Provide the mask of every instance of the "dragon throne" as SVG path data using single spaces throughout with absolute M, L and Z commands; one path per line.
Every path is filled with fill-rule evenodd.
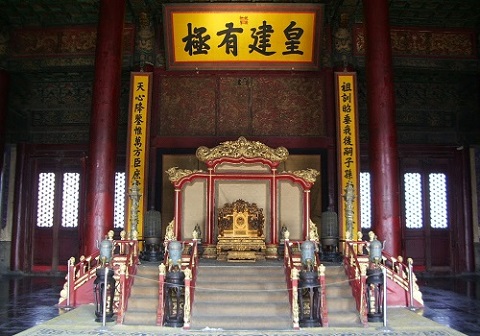
M 254 203 L 249 203 L 241 199 L 232 203 L 228 203 L 218 210 L 218 238 L 216 247 L 218 260 L 237 261 L 249 261 L 264 260 L 266 247 L 265 241 L 264 230 L 265 219 L 263 214 L 263 210 Z

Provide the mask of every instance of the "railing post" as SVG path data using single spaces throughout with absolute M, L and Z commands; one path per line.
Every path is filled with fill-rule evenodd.
M 157 325 L 159 326 L 163 326 L 164 320 L 164 303 L 165 299 L 164 294 L 164 290 L 166 271 L 166 267 L 163 263 L 159 265 L 159 292 L 158 290 L 159 297 L 157 311 Z
M 362 322 L 365 326 L 368 324 L 367 311 L 367 304 L 366 300 L 367 296 L 366 285 L 366 274 L 368 266 L 367 264 L 362 264 L 360 267 L 360 299 L 360 308 L 359 306 L 360 317 Z
M 184 322 L 183 329 L 190 329 L 191 307 L 191 298 L 190 294 L 192 275 L 192 271 L 188 268 L 187 268 L 183 270 L 183 271 L 185 275 L 185 292 L 184 313 Z
M 408 279 L 409 299 L 409 309 L 411 310 L 415 310 L 413 292 L 414 288 L 413 281 L 413 260 L 412 258 L 408 258 L 407 260 L 408 266 Z
M 126 275 L 127 267 L 125 264 L 121 264 L 119 270 L 119 287 L 120 293 L 118 306 L 117 317 L 117 323 L 122 324 L 126 307 L 127 293 Z
M 74 306 L 75 304 L 75 299 L 74 301 L 75 293 L 74 287 L 75 283 L 75 259 L 76 258 L 72 257 L 68 260 L 68 264 L 67 285 L 67 289 L 66 308 L 68 308 L 72 307 L 72 302 Z
M 292 292 L 292 307 L 293 325 L 293 329 L 299 330 L 299 314 L 298 293 L 298 286 L 299 274 L 299 270 L 294 267 L 293 266 L 291 270 Z
M 318 277 L 320 286 L 321 296 L 320 308 L 321 310 L 321 323 L 323 327 L 328 327 L 328 310 L 326 298 L 326 285 L 325 272 L 326 268 L 322 263 L 318 268 Z

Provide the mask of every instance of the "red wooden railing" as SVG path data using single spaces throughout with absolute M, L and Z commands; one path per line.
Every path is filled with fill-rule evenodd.
M 293 329 L 299 329 L 299 317 L 298 288 L 299 274 L 302 269 L 301 256 L 300 249 L 301 241 L 291 241 L 287 239 L 285 241 L 284 264 L 286 280 L 289 293 L 289 300 L 291 307 L 293 322 Z M 320 298 L 320 317 L 322 326 L 328 326 L 328 311 L 326 302 L 325 281 L 325 267 L 320 262 L 318 253 L 315 253 L 314 271 L 318 274 Z
M 299 252 L 299 247 L 295 252 L 293 247 L 294 243 L 285 238 L 284 247 L 285 245 L 284 256 L 284 263 L 285 275 L 289 296 L 289 300 L 291 308 L 293 323 L 293 329 L 299 329 L 298 292 L 298 285 L 299 273 L 301 269 L 301 258 Z
M 119 300 L 114 300 L 114 312 L 116 312 L 117 318 L 117 323 L 121 324 L 123 323 L 124 315 L 127 309 L 128 302 L 131 292 L 131 288 L 133 284 L 134 275 L 136 274 L 136 267 L 139 261 L 138 245 L 138 241 L 134 240 L 127 241 L 123 240 L 124 241 L 118 241 L 114 243 L 118 250 L 118 255 L 115 254 L 111 264 L 114 266 L 115 274 L 118 274 L 116 293 Z
M 189 243 L 191 246 L 190 257 L 189 255 L 188 263 L 184 271 L 185 273 L 185 296 L 184 319 L 184 324 L 183 329 L 190 330 L 191 314 L 191 310 L 193 305 L 195 292 L 194 291 L 196 279 L 197 272 L 198 254 L 198 247 L 197 242 L 198 241 L 194 240 Z
M 378 266 L 386 271 L 388 296 L 387 294 L 387 306 L 392 307 L 423 307 L 423 301 L 412 268 L 413 259 L 408 259 L 408 265 L 403 262 L 403 258 L 400 256 L 396 258 L 382 251 L 382 257 Z M 366 271 L 370 265 L 368 251 L 370 242 L 366 241 L 343 241 L 344 251 L 344 267 L 349 278 L 352 289 L 352 293 L 356 301 L 358 310 L 363 324 L 367 325 L 367 321 Z
M 323 327 L 328 327 L 329 323 L 328 314 L 328 308 L 326 296 L 326 286 L 325 271 L 326 269 L 324 265 L 320 263 L 319 257 L 317 253 L 318 262 L 317 266 L 318 265 L 319 282 L 320 286 L 320 316 L 321 322 Z
M 388 295 L 387 300 L 387 306 L 399 306 L 422 307 L 423 303 L 412 268 L 412 260 L 408 259 L 408 265 L 404 263 L 401 257 L 395 258 L 384 252 L 379 266 L 386 270 Z M 370 265 L 368 253 L 370 241 L 342 241 L 343 251 L 343 266 L 348 277 L 351 289 L 361 321 L 364 326 L 368 325 L 367 312 L 368 314 L 366 279 L 367 281 L 366 271 Z M 294 329 L 299 329 L 298 298 L 298 275 L 302 269 L 300 247 L 302 242 L 285 240 L 284 264 L 285 268 L 285 275 L 289 290 L 289 297 L 292 313 Z M 321 300 L 320 305 L 320 319 L 323 327 L 328 327 L 328 310 L 326 296 L 325 268 L 321 263 L 317 253 L 314 268 L 318 273 Z
M 195 240 L 181 242 L 183 247 L 181 270 L 185 273 L 185 293 L 184 316 L 184 322 L 183 329 L 190 329 L 191 310 L 193 305 L 194 297 L 194 291 L 197 274 L 198 256 L 198 242 Z M 164 314 L 165 300 L 165 281 L 166 275 L 170 267 L 169 263 L 168 246 L 168 241 L 165 246 L 165 262 L 160 265 L 159 280 L 159 305 L 157 311 L 157 325 L 162 326 L 165 318 Z
M 58 307 L 75 307 L 84 304 L 94 303 L 93 284 L 96 277 L 96 270 L 101 267 L 99 259 L 99 251 L 89 256 L 82 256 L 76 265 L 73 256 L 68 262 L 68 272 L 66 276 L 66 282 L 61 292 Z M 113 310 L 117 315 L 117 322 L 121 323 L 126 308 L 132 282 L 132 277 L 135 273 L 138 262 L 138 241 L 125 239 L 119 240 L 112 240 L 113 234 L 108 234 L 113 245 L 113 257 L 109 264 L 115 273 L 114 277 L 117 283 L 115 293 Z
M 366 272 L 368 264 L 364 259 L 359 260 L 357 252 L 362 249 L 366 242 L 346 241 L 344 247 L 344 259 L 343 263 L 348 276 L 353 296 L 356 302 L 356 308 L 359 313 L 360 321 L 364 326 L 368 326 L 366 294 Z M 366 259 L 368 262 L 368 255 Z

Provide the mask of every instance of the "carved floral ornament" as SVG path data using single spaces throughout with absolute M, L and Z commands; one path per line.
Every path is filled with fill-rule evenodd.
M 260 142 L 256 141 L 250 141 L 243 137 L 241 137 L 235 141 L 226 141 L 213 148 L 209 148 L 202 146 L 197 149 L 196 155 L 199 160 L 205 162 L 225 157 L 236 158 L 261 158 L 269 160 L 273 162 L 281 162 L 286 160 L 289 154 L 287 149 L 284 147 L 279 147 L 275 149 L 271 148 Z
M 314 169 L 310 168 L 303 170 L 292 171 L 294 172 L 288 171 L 288 173 L 289 173 L 296 176 L 301 178 L 306 181 L 310 183 L 314 183 L 319 175 L 320 175 L 320 172 Z
M 241 136 L 237 141 L 226 141 L 213 148 L 209 148 L 202 146 L 197 149 L 196 154 L 198 159 L 203 162 L 211 161 L 222 158 L 232 158 L 265 159 L 274 162 L 281 162 L 287 160 L 289 153 L 285 147 L 271 148 L 260 142 L 256 141 L 250 141 Z M 172 167 L 166 171 L 171 182 L 176 182 L 185 177 L 194 174 L 204 172 L 200 170 L 181 169 L 177 167 Z M 311 168 L 302 170 L 290 171 L 285 172 L 300 178 L 309 183 L 314 183 L 321 172 Z
M 194 173 L 203 172 L 202 170 L 197 170 L 181 169 L 177 167 L 172 167 L 165 171 L 168 175 L 171 182 L 175 182 L 179 180 L 184 177 L 194 174 Z

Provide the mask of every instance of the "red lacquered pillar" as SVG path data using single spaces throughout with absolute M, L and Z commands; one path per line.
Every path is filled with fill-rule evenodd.
M 401 234 L 399 200 L 399 174 L 397 140 L 396 130 L 392 58 L 388 6 L 388 0 L 367 0 L 363 2 L 365 23 L 366 51 L 367 99 L 367 104 L 369 115 L 369 149 L 370 165 L 372 176 L 372 191 L 373 229 L 379 240 L 386 240 L 385 251 L 395 256 L 399 255 L 401 251 Z
M 87 170 L 86 228 L 83 234 L 84 239 L 83 254 L 89 255 L 98 250 L 99 244 L 110 229 L 113 229 L 114 205 L 114 185 L 117 148 L 118 119 L 121 84 L 122 41 L 125 11 L 125 0 L 101 0 L 97 36 L 95 62 L 95 77 L 93 89 L 88 162 Z
M 0 69 L 0 173 L 3 168 L 3 163 L 5 143 L 6 126 L 7 108 L 8 97 L 9 81 L 9 76 L 7 70 Z

